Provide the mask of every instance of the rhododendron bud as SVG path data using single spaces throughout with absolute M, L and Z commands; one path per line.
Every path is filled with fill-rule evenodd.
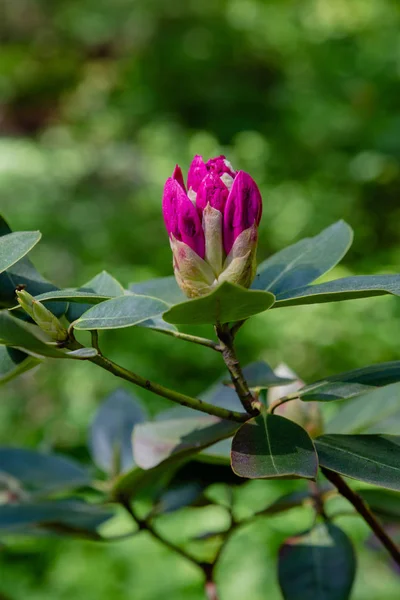
M 62 342 L 68 340 L 68 333 L 57 318 L 39 301 L 35 300 L 27 291 L 23 290 L 15 292 L 17 295 L 18 303 L 40 328 L 43 331 L 52 339 L 58 342 Z
M 190 165 L 186 190 L 181 170 L 177 164 L 172 175 L 165 184 L 163 199 L 163 214 L 173 253 L 175 276 L 180 287 L 190 297 L 196 297 L 208 293 L 219 284 L 226 280 L 249 288 L 255 276 L 258 229 L 262 211 L 261 196 L 257 186 L 250 175 L 241 171 L 237 173 L 223 155 L 206 162 L 197 154 Z
M 323 422 L 322 415 L 318 402 L 303 402 L 300 398 L 296 398 L 279 406 L 274 410 L 274 414 L 277 414 L 295 422 L 304 428 L 309 434 L 313 438 L 323 434 Z M 285 378 L 293 378 L 294 382 L 287 385 L 271 388 L 268 392 L 268 403 L 270 406 L 286 395 L 293 394 L 305 385 L 289 367 L 284 364 L 280 364 L 275 371 L 276 375 Z

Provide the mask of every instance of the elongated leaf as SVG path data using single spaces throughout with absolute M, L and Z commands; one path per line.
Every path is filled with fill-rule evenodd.
M 10 308 L 14 306 L 16 301 L 15 292 L 17 285 L 24 285 L 29 293 L 35 296 L 48 291 L 58 289 L 54 285 L 46 280 L 42 276 L 35 268 L 29 259 L 25 256 L 2 273 L 0 273 L 0 308 Z M 57 316 L 64 314 L 67 306 L 66 303 L 57 303 L 49 302 L 45 305 Z M 0 216 L 0 239 L 12 232 L 6 221 Z
M 242 425 L 233 438 L 231 459 L 233 471 L 239 476 L 253 479 L 265 478 L 269 479 L 280 478 L 303 478 L 314 479 L 318 468 L 317 455 L 312 441 L 304 429 L 295 423 L 278 415 L 264 414 L 251 419 Z
M 274 296 L 267 292 L 246 290 L 245 288 L 226 282 L 224 282 L 211 293 L 200 298 L 181 303 L 174 306 L 164 313 L 163 317 L 167 322 L 175 324 L 212 324 L 233 322 L 248 318 L 253 315 L 263 312 L 272 306 L 274 300 Z
M 389 362 L 381 363 L 330 376 L 325 378 L 325 381 L 354 382 L 371 386 L 383 386 L 400 381 L 400 361 L 393 361 Z
M 356 396 L 370 392 L 375 388 L 373 387 L 354 382 L 320 382 L 316 384 L 312 384 L 303 388 L 298 391 L 298 396 L 304 401 L 313 401 L 328 402 L 338 400 L 349 399 Z
M 91 479 L 87 471 L 80 465 L 71 459 L 61 456 L 53 454 L 45 454 L 35 451 L 18 448 L 6 447 L 0 447 L 0 472 L 5 475 L 9 475 L 22 483 L 24 487 L 37 491 L 44 492 L 50 492 L 72 489 L 90 484 Z
M 92 304 L 96 304 L 106 299 L 122 296 L 125 292 L 121 284 L 112 276 L 107 271 L 103 271 L 97 275 L 81 287 L 77 292 L 88 293 L 94 293 L 94 298 L 88 300 L 88 304 L 80 304 L 85 300 L 75 300 L 69 304 L 67 315 L 67 319 L 71 322 L 75 321 L 91 308 Z
M 352 243 L 353 235 L 352 229 L 343 221 L 339 221 L 312 238 L 306 238 L 293 245 L 288 247 L 269 258 L 260 265 L 252 288 L 267 290 L 278 296 L 287 291 L 307 285 L 315 280 L 335 266 L 346 253 Z
M 128 295 L 112 299 L 95 306 L 88 311 L 79 319 L 75 323 L 75 329 L 81 330 L 104 329 L 112 329 L 123 328 L 137 325 L 153 318 L 158 318 L 166 309 L 168 305 L 164 302 L 155 298 L 145 296 L 133 295 Z
M 126 390 L 120 389 L 112 393 L 101 405 L 96 413 L 90 428 L 89 445 L 94 462 L 103 470 L 110 475 L 115 475 L 130 470 L 134 465 L 132 443 L 132 431 L 137 424 L 146 420 L 146 416 L 140 404 Z
M 148 319 L 138 324 L 138 326 L 163 332 L 167 331 L 168 332 L 176 332 L 179 330 L 175 326 L 164 321 L 162 317 L 157 317 Z
M 291 378 L 281 377 L 275 374 L 271 367 L 267 363 L 260 361 L 248 365 L 244 367 L 243 372 L 249 387 L 253 389 L 261 390 L 276 386 L 280 386 L 292 383 L 294 380 Z
M 400 491 L 400 436 L 380 435 L 347 435 L 333 434 L 319 437 L 315 442 L 320 462 L 322 466 L 346 476 L 389 489 Z
M 26 503 L 6 504 L 0 506 L 0 530 L 1 534 L 12 533 L 20 533 L 25 534 L 36 533 L 39 527 L 42 532 L 48 531 L 50 533 L 77 535 L 86 533 L 95 538 L 100 536 L 95 535 L 98 527 L 104 522 L 113 516 L 112 512 L 101 507 L 78 500 L 60 500 L 56 501 L 39 501 Z
M 96 355 L 97 351 L 92 348 L 86 348 L 72 352 L 67 350 L 58 349 L 54 342 L 47 341 L 45 334 L 36 326 L 25 322 L 11 316 L 8 311 L 0 311 L 0 344 L 2 344 L 22 350 L 35 357 L 65 358 L 74 359 L 86 359 Z
M 372 426 L 377 427 L 382 422 L 391 417 L 400 411 L 400 382 L 373 389 L 372 391 L 352 399 L 344 405 L 341 408 L 327 425 L 326 431 L 329 433 L 341 433 L 345 434 L 354 433 L 367 433 Z M 386 433 L 383 430 L 379 433 Z
M 231 436 L 238 427 L 238 424 L 207 415 L 203 415 L 195 417 L 178 419 L 141 424 L 136 426 L 133 433 L 133 440 L 134 458 L 139 467 L 145 469 L 151 469 L 172 456 L 188 457 L 213 444 L 220 440 Z
M 351 542 L 343 531 L 331 523 L 323 523 L 316 526 L 308 532 L 302 535 L 290 538 L 280 547 L 278 569 L 279 583 L 285 600 L 349 600 L 356 570 L 356 560 L 354 550 Z
M 400 295 L 400 274 L 388 275 L 352 276 L 312 286 L 300 287 L 296 289 L 282 293 L 277 297 L 274 308 L 289 306 L 319 303 L 334 302 L 345 300 L 363 298 L 388 294 L 396 295 Z
M 0 346 L 0 385 L 7 382 L 30 369 L 34 368 L 39 362 L 38 360 L 18 350 L 5 346 Z
M 164 301 L 171 306 L 186 300 L 186 297 L 177 284 L 174 276 L 168 276 L 170 277 L 165 277 L 137 283 L 130 284 L 128 289 L 132 292 L 136 294 L 155 297 Z
M 39 241 L 41 237 L 41 233 L 38 231 L 33 231 L 29 232 L 20 232 L 10 233 L 1 237 L 0 238 L 0 273 L 8 269 L 26 255 Z

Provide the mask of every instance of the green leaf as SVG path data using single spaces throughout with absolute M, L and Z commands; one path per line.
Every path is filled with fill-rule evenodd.
M 61 456 L 53 454 L 46 454 L 35 451 L 18 448 L 4 447 L 0 447 L 0 456 L 1 474 L 8 475 L 18 480 L 25 487 L 36 492 L 46 493 L 77 488 L 91 484 L 91 479 L 87 471 L 80 465 L 71 459 Z
M 174 305 L 178 303 L 181 303 L 186 300 L 186 297 L 177 284 L 174 276 L 167 277 L 159 278 L 137 283 L 130 284 L 128 289 L 135 294 L 154 297 L 162 300 L 170 305 Z
M 356 491 L 374 512 L 376 514 L 386 521 L 393 522 L 400 522 L 400 493 L 391 490 L 379 489 L 361 489 Z
M 5 383 L 39 364 L 38 360 L 16 349 L 5 346 L 0 346 L 0 384 Z
M 81 317 L 85 312 L 91 308 L 92 304 L 96 304 L 101 301 L 115 297 L 123 296 L 125 292 L 121 284 L 112 276 L 107 271 L 103 271 L 97 275 L 77 290 L 83 294 L 94 294 L 91 300 L 89 298 L 87 304 L 83 305 L 79 303 L 84 301 L 83 296 L 81 296 L 81 300 L 78 298 L 69 304 L 67 314 L 67 318 L 71 323 Z
M 399 491 L 400 487 L 400 436 L 380 435 L 350 435 L 332 434 L 322 436 L 316 439 L 315 442 L 321 466 L 349 477 L 382 487 Z
M 134 458 L 137 464 L 143 469 L 151 469 L 172 456 L 188 457 L 213 444 L 220 440 L 232 436 L 239 424 L 206 415 L 192 417 L 172 419 L 161 421 L 141 424 L 136 426 L 133 433 L 133 440 Z
M 400 361 L 390 361 L 392 362 L 381 363 L 338 374 L 325 378 L 325 381 L 354 382 L 371 386 L 383 386 L 400 381 Z
M 352 229 L 343 221 L 338 221 L 313 238 L 306 238 L 270 257 L 259 266 L 257 275 L 252 287 L 256 289 L 269 290 L 277 296 L 283 293 L 309 284 L 334 267 L 346 253 L 352 243 L 353 235 Z
M 148 319 L 138 324 L 139 327 L 142 327 L 152 329 L 156 331 L 165 331 L 176 332 L 179 330 L 175 326 L 164 321 L 162 317 L 156 317 L 154 318 Z
M 239 476 L 252 479 L 265 478 L 269 479 L 280 478 L 302 478 L 315 479 L 318 466 L 317 457 L 313 443 L 305 430 L 295 423 L 278 415 L 264 414 L 251 419 L 242 425 L 233 438 L 231 459 L 233 471 Z
M 144 296 L 132 295 L 128 295 L 112 299 L 95 306 L 89 310 L 79 319 L 75 322 L 74 327 L 79 330 L 106 329 L 112 329 L 123 328 L 137 325 L 149 319 L 160 317 L 168 305 L 164 302 L 155 298 Z
M 271 367 L 265 362 L 262 361 L 258 362 L 252 363 L 244 367 L 243 372 L 249 387 L 258 391 L 272 387 L 290 384 L 294 381 L 292 378 L 284 378 L 276 375 Z
M 132 443 L 132 431 L 137 424 L 146 421 L 146 416 L 142 408 L 133 396 L 123 389 L 118 389 L 109 396 L 100 406 L 96 413 L 90 428 L 89 445 L 94 462 L 104 471 L 110 475 L 115 475 L 130 470 L 134 465 Z
M 285 292 L 277 296 L 276 302 L 273 308 L 278 308 L 288 306 L 303 305 L 319 303 L 334 302 L 352 299 L 356 299 L 389 294 L 396 295 L 400 295 L 400 274 L 394 275 L 382 275 L 352 276 L 312 286 L 300 287 L 291 291 Z
M 279 582 L 283 595 L 284 600 L 349 600 L 356 571 L 356 560 L 352 543 L 343 531 L 331 523 L 322 523 L 317 525 L 305 534 L 289 538 L 281 547 L 279 552 L 278 571 Z
M 163 317 L 167 322 L 175 324 L 222 324 L 242 320 L 259 313 L 263 312 L 271 307 L 274 301 L 274 295 L 267 292 L 257 291 L 252 291 L 230 283 L 224 282 L 211 293 L 196 299 L 190 300 L 174 306 L 164 313 Z
M 1 274 L 0 272 L 0 308 L 10 308 L 14 306 L 16 301 L 15 292 L 17 285 L 24 285 L 26 289 L 31 295 L 35 296 L 48 291 L 58 289 L 54 285 L 43 278 L 33 265 L 29 259 L 25 256 Z M 57 302 L 59 303 L 47 302 L 46 307 L 57 316 L 63 315 L 67 307 L 65 303 Z M 11 229 L 3 218 L 0 215 L 0 240 L 5 236 L 11 233 Z
M 380 388 L 376 388 L 369 392 L 351 400 L 341 407 L 332 420 L 328 422 L 326 429 L 327 433 L 341 433 L 345 434 L 354 433 L 367 433 L 372 426 L 377 427 L 379 423 L 391 418 L 400 411 L 400 381 Z M 380 433 L 386 433 L 383 429 Z
M 33 356 L 40 357 L 80 359 L 86 359 L 96 355 L 97 351 L 92 348 L 86 348 L 74 351 L 58 349 L 56 345 L 48 340 L 43 332 L 36 326 L 16 318 L 12 317 L 8 311 L 0 311 L 0 344 L 13 347 L 21 350 Z
M 41 237 L 41 233 L 38 231 L 32 231 L 28 232 L 20 232 L 10 233 L 1 237 L 0 238 L 0 273 L 8 269 L 26 255 L 39 241 Z
M 17 533 L 28 534 L 37 534 L 38 531 L 51 533 L 59 535 L 64 534 L 79 536 L 86 533 L 88 538 L 101 539 L 96 530 L 100 525 L 113 516 L 112 512 L 102 507 L 79 500 L 58 500 L 56 501 L 43 501 L 6 504 L 0 506 L 0 533 L 5 534 L 13 534 Z
M 369 386 L 354 382 L 335 382 L 325 381 L 312 384 L 301 389 L 296 394 L 304 401 L 310 401 L 331 402 L 329 401 L 348 399 L 371 391 L 376 388 Z

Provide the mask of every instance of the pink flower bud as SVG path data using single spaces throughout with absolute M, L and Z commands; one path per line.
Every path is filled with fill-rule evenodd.
M 223 232 L 225 253 L 229 253 L 237 237 L 245 230 L 249 228 L 254 224 L 258 225 L 260 221 L 262 213 L 262 202 L 261 195 L 257 186 L 253 179 L 247 173 L 240 171 L 235 178 L 225 206 Z
M 166 228 L 171 239 L 172 235 L 176 240 L 184 242 L 202 258 L 204 258 L 205 252 L 205 245 L 204 234 L 199 216 L 196 208 L 189 199 L 176 179 L 169 178 L 166 183 L 164 188 L 163 203 L 163 214 Z
M 209 293 L 216 286 L 225 280 L 246 287 L 250 286 L 255 276 L 258 233 L 257 229 L 261 218 L 262 206 L 261 196 L 257 186 L 249 174 L 240 171 L 236 173 L 224 156 L 213 158 L 206 162 L 197 154 L 190 165 L 186 190 L 181 169 L 177 164 L 172 175 L 166 182 L 163 197 L 163 214 L 170 241 L 174 259 L 174 269 L 177 282 L 186 295 L 193 298 Z
M 216 173 L 212 171 L 203 179 L 198 189 L 196 200 L 196 207 L 202 212 L 208 204 L 219 211 L 223 214 L 227 197 L 229 192 L 228 189 L 221 179 Z
M 193 160 L 189 168 L 187 182 L 187 186 L 188 190 L 193 190 L 196 194 L 203 179 L 207 174 L 207 169 L 202 157 L 200 155 L 196 155 Z

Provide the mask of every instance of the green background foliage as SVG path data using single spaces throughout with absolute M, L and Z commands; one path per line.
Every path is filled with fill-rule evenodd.
M 343 262 L 328 278 L 359 274 L 399 272 L 400 257 L 399 160 L 400 154 L 399 81 L 400 9 L 397 0 L 204 0 L 200 1 L 120 0 L 114 2 L 86 0 L 0 0 L 0 34 L 4 42 L 0 51 L 0 208 L 15 230 L 41 230 L 44 238 L 30 256 L 42 273 L 60 287 L 79 286 L 105 268 L 126 286 L 132 282 L 171 274 L 171 258 L 160 210 L 162 186 L 177 161 L 186 170 L 193 154 L 214 155 L 224 152 L 236 167 L 249 171 L 258 183 L 263 196 L 264 214 L 260 229 L 259 261 L 306 235 L 314 235 L 342 217 L 355 229 L 355 242 Z M 154 599 L 196 600 L 204 598 L 199 577 L 194 568 L 144 535 L 104 547 L 90 542 L 23 540 L 0 554 L 0 593 L 11 599 Z M 399 360 L 399 345 L 395 330 L 400 314 L 399 301 L 389 296 L 345 303 L 286 308 L 255 316 L 238 335 L 238 351 L 244 363 L 264 359 L 274 366 L 284 360 L 306 381 L 380 361 Z M 111 375 L 79 361 L 54 361 L 1 388 L 0 433 L 1 443 L 60 450 L 87 461 L 87 426 L 103 396 L 118 385 Z M 192 347 L 149 330 L 137 328 L 103 333 L 100 340 L 107 355 L 147 377 L 190 394 L 198 394 L 224 373 L 220 357 L 206 348 Z M 275 569 L 276 551 L 285 536 L 303 532 L 307 525 L 297 509 L 243 530 L 234 540 L 219 568 L 223 600 L 243 597 L 244 589 L 251 600 L 280 598 Z M 393 600 L 398 597 L 398 582 L 383 557 L 362 551 L 354 594 L 354 600 Z M 183 537 L 219 524 L 218 509 L 186 509 L 183 516 L 166 516 L 165 530 Z M 241 491 L 243 511 L 285 490 L 289 483 L 253 482 Z M 355 518 L 338 520 L 360 547 L 368 532 Z M 151 415 L 171 404 L 140 389 L 137 393 Z M 242 568 L 238 569 L 238 551 L 248 548 Z M 209 327 L 197 326 L 196 333 L 209 336 Z

